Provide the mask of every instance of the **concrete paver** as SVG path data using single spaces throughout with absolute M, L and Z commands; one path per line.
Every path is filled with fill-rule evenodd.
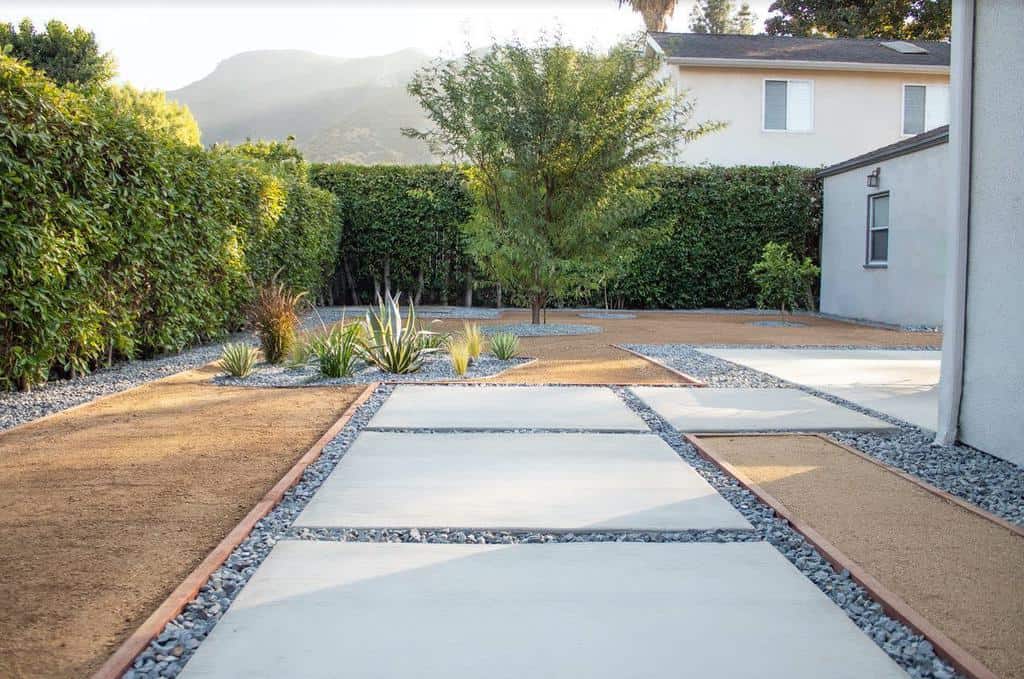
M 371 431 L 362 433 L 295 523 L 300 526 L 537 529 L 559 530 L 606 529 L 639 530 L 748 529 L 752 526 L 662 440 L 653 434 L 507 433 L 400 433 Z
M 691 433 L 746 432 L 779 430 L 794 431 L 823 431 L 846 430 L 890 431 L 896 429 L 893 425 L 840 406 L 797 389 L 706 388 L 680 389 L 656 387 L 633 387 L 634 393 L 678 430 Z
M 650 431 L 642 419 L 622 402 L 611 389 L 603 387 L 538 387 L 532 386 L 488 387 L 438 386 L 432 385 L 399 385 L 370 422 L 369 427 L 376 428 L 496 429 L 583 429 L 599 431 Z
M 418 677 L 424 679 L 555 677 L 660 679 L 666 676 L 803 678 L 903 678 L 902 670 L 833 604 L 768 543 L 690 544 L 596 543 L 528 545 L 448 545 L 282 541 L 269 556 L 181 674 L 190 679 L 236 677 L 371 678 Z
M 773 349 L 699 348 L 703 352 L 799 384 L 807 386 L 933 431 L 936 427 L 938 407 L 938 387 L 941 351 L 931 350 Z

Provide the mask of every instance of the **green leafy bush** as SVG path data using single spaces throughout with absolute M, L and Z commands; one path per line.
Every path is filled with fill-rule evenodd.
M 312 344 L 312 352 L 316 358 L 320 374 L 326 377 L 333 378 L 348 377 L 352 376 L 358 363 L 362 333 L 360 325 L 339 323 L 317 337 Z
M 802 304 L 807 308 L 813 310 L 813 296 L 811 292 L 814 282 L 820 274 L 820 269 L 807 256 L 801 261 L 794 257 L 787 244 L 769 242 L 764 246 L 761 259 L 751 268 L 750 275 L 760 288 L 757 298 L 759 308 L 778 308 L 781 313 L 798 308 Z
M 181 142 L 146 125 L 139 110 L 126 111 L 124 104 L 97 86 L 85 93 L 57 87 L 52 81 L 12 59 L 0 55 L 0 243 L 0 388 L 28 388 L 53 376 L 77 375 L 116 358 L 156 355 L 221 336 L 242 326 L 253 291 L 248 278 L 262 282 L 283 266 L 282 279 L 297 290 L 319 291 L 335 254 L 338 228 L 332 197 L 295 177 L 282 178 L 268 162 L 243 158 L 231 150 L 211 152 Z
M 491 351 L 498 359 L 505 360 L 510 360 L 518 356 L 519 352 L 519 339 L 515 334 L 508 332 L 496 333 L 490 337 L 490 345 Z
M 218 364 L 221 369 L 230 376 L 242 378 L 249 376 L 254 370 L 257 360 L 257 351 L 245 343 L 229 343 L 224 345 L 221 357 Z
M 296 342 L 300 323 L 299 308 L 305 293 L 293 293 L 284 283 L 277 280 L 276 276 L 260 288 L 250 308 L 250 320 L 259 338 L 265 360 L 272 364 L 282 363 L 289 357 Z

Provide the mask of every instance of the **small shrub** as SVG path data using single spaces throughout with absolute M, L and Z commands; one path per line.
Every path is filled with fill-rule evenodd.
M 471 359 L 476 360 L 484 350 L 485 339 L 479 325 L 474 323 L 464 323 L 464 336 Z
M 518 356 L 519 352 L 519 339 L 515 334 L 508 332 L 494 334 L 490 339 L 490 345 L 492 353 L 499 359 L 504 360 L 510 360 Z
M 448 351 L 450 362 L 455 373 L 459 376 L 464 376 L 468 369 L 471 357 L 469 344 L 465 338 L 452 339 L 448 344 Z
M 284 363 L 286 367 L 295 369 L 305 367 L 314 357 L 313 346 L 316 339 L 316 334 L 312 333 L 308 333 L 298 335 Z
M 283 283 L 278 281 L 276 275 L 259 290 L 250 308 L 249 316 L 259 338 L 265 360 L 272 364 L 278 364 L 284 361 L 291 353 L 298 336 L 299 321 L 298 310 L 305 293 L 294 293 Z
M 451 337 L 451 333 L 426 330 L 420 330 L 421 347 L 426 350 L 436 351 L 445 348 Z M 436 319 L 431 321 L 431 325 L 439 324 L 440 320 Z
M 253 372 L 257 359 L 257 353 L 254 348 L 242 343 L 229 343 L 224 345 L 219 363 L 219 367 L 230 376 L 242 378 L 249 376 Z
M 760 288 L 757 298 L 759 308 L 778 308 L 781 313 L 803 306 L 813 310 L 812 284 L 820 273 L 820 269 L 806 256 L 801 263 L 791 252 L 788 244 L 769 242 L 764 247 L 761 259 L 750 269 L 750 275 Z
M 331 378 L 348 377 L 353 375 L 357 364 L 360 350 L 360 326 L 356 324 L 345 325 L 339 324 L 317 337 L 312 343 L 312 351 L 316 357 L 320 374 Z
M 417 329 L 414 305 L 410 304 L 403 324 L 398 301 L 401 293 L 383 299 L 378 295 L 378 308 L 368 310 L 363 325 L 363 336 L 360 341 L 362 357 L 368 362 L 388 373 L 399 374 L 411 373 L 420 369 L 423 355 L 434 350 L 423 347 L 423 332 Z

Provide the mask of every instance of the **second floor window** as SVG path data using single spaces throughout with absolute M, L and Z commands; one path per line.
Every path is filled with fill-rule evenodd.
M 907 84 L 903 88 L 903 101 L 902 134 L 907 135 L 914 135 L 936 128 L 949 122 L 949 99 L 948 86 Z
M 813 81 L 783 80 L 764 80 L 763 129 L 767 130 L 801 132 L 810 132 L 813 128 Z

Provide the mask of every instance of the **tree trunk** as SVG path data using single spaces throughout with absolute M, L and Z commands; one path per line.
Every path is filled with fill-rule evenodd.
M 389 297 L 391 296 L 390 257 L 385 257 L 384 262 L 383 277 L 385 294 Z
M 496 308 L 501 310 L 502 306 L 502 287 L 500 283 L 496 283 Z
M 346 283 L 349 289 L 353 305 L 359 305 L 360 302 L 355 282 L 350 269 L 347 257 L 343 257 L 343 266 Z
M 472 307 L 473 301 L 473 286 L 474 282 L 472 270 L 467 268 L 465 273 L 466 275 L 466 279 L 464 295 L 464 307 Z
M 417 277 L 417 286 L 414 298 L 414 304 L 419 307 L 421 300 L 424 287 L 424 271 L 422 267 L 418 270 Z
M 541 306 L 541 299 L 539 295 L 535 295 L 531 297 L 531 324 L 540 324 L 541 320 L 540 314 Z
M 374 287 L 375 299 L 379 299 L 381 295 L 380 281 L 375 275 L 373 278 Z

